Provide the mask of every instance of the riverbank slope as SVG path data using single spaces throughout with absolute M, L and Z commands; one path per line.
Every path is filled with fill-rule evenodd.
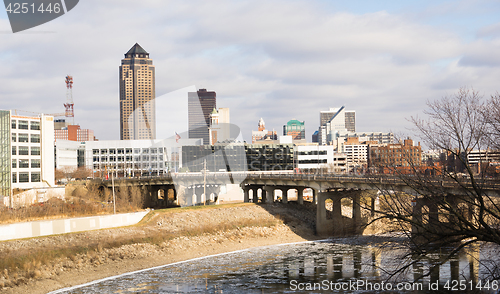
M 284 204 L 280 203 L 263 205 L 243 203 L 230 205 L 181 208 L 154 211 L 136 226 L 121 228 L 3 242 L 0 243 L 0 254 L 3 255 L 0 276 L 0 292 L 5 293 L 45 293 L 58 289 L 76 285 L 119 274 L 199 257 L 254 247 L 318 239 L 314 234 L 315 206 L 311 204 L 300 206 L 294 203 Z

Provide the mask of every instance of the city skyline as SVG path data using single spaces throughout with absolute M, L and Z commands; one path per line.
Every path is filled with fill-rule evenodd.
M 70 13 L 51 22 L 24 32 L 12 34 L 6 13 L 0 13 L 2 71 L 0 78 L 3 109 L 17 109 L 48 113 L 63 113 L 66 89 L 60 79 L 70 73 L 75 79 L 73 91 L 75 122 L 86 129 L 93 129 L 97 138 L 104 140 L 119 139 L 120 112 L 116 102 L 119 96 L 118 57 L 136 41 L 153 54 L 156 68 L 156 96 L 160 97 L 186 87 L 215 89 L 219 104 L 231 109 L 234 124 L 242 128 L 243 139 L 249 142 L 256 120 L 263 116 L 269 129 L 278 129 L 293 117 L 306 122 L 307 141 L 318 127 L 318 111 L 342 105 L 356 110 L 356 131 L 408 132 L 409 123 L 404 118 L 423 114 L 426 101 L 453 94 L 461 86 L 472 86 L 486 96 L 499 90 L 495 78 L 500 71 L 498 44 L 500 36 L 500 5 L 494 1 L 399 1 L 345 3 L 341 1 L 218 1 L 210 5 L 203 2 L 149 1 L 138 7 L 131 1 L 121 1 L 119 6 L 90 0 L 77 5 Z M 169 99 L 158 112 L 157 122 L 172 128 L 165 131 L 168 137 L 188 130 L 186 92 L 182 95 L 184 100 Z M 132 17 L 141 25 L 128 25 Z M 172 123 L 160 122 L 169 119 Z M 147 17 L 135 18 L 139 14 Z

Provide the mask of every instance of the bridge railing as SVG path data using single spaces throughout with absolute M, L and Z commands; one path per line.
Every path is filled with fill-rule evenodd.
M 389 175 L 378 175 L 370 174 L 360 175 L 338 174 L 329 173 L 319 174 L 297 173 L 293 171 L 245 171 L 243 172 L 207 172 L 206 178 L 210 180 L 225 179 L 229 177 L 240 180 L 249 179 L 304 181 L 339 182 L 346 182 L 362 184 L 381 185 L 387 186 L 392 185 L 397 186 L 408 185 L 408 181 L 412 181 L 412 176 L 405 176 L 405 178 Z M 144 176 L 133 178 L 123 178 L 115 179 L 115 181 L 136 181 L 140 182 L 168 180 L 173 181 L 177 179 L 199 179 L 204 177 L 203 172 L 191 172 L 187 173 L 167 173 L 160 176 Z M 446 188 L 456 188 L 465 187 L 471 188 L 465 177 L 464 182 L 460 183 L 451 179 L 445 179 L 441 177 L 431 176 L 425 176 L 425 182 L 434 186 L 440 186 Z M 500 190 L 500 182 L 495 179 L 484 179 L 482 186 L 488 189 L 493 189 Z M 111 180 L 107 180 L 106 182 L 111 182 Z

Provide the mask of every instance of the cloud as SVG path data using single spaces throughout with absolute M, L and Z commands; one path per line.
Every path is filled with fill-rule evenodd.
M 460 60 L 460 65 L 466 67 L 492 67 L 494 68 L 500 66 L 500 54 L 498 53 L 500 49 L 500 38 L 490 40 L 480 39 L 475 41 L 468 45 L 466 50 L 464 52 L 464 56 Z

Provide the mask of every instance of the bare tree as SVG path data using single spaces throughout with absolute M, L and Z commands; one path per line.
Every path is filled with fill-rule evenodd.
M 73 179 L 73 173 L 75 172 L 76 168 L 69 166 L 64 166 L 60 169 L 64 176 L 64 177 L 68 183 L 69 182 Z
M 56 168 L 55 171 L 55 180 L 57 181 L 61 180 L 65 178 L 65 174 L 63 170 Z
M 72 172 L 71 176 L 75 179 L 87 179 L 87 178 L 92 176 L 92 170 L 89 169 L 84 167 L 78 167 L 77 169 Z
M 411 261 L 400 268 L 399 272 L 403 271 L 429 254 L 434 249 L 446 247 L 448 255 L 440 261 L 445 262 L 456 255 L 466 246 L 481 242 L 500 244 L 500 191 L 494 189 L 497 183 L 485 176 L 485 159 L 479 158 L 477 165 L 470 162 L 469 157 L 474 151 L 497 149 L 500 136 L 500 98 L 498 94 L 485 103 L 479 94 L 472 89 L 462 88 L 455 95 L 446 97 L 439 100 L 427 103 L 429 109 L 424 112 L 426 118 L 412 117 L 410 120 L 423 143 L 430 149 L 439 150 L 453 159 L 453 168 L 439 164 L 429 167 L 424 167 L 418 162 L 410 161 L 410 167 L 404 170 L 394 165 L 388 168 L 410 189 L 403 192 L 397 192 L 397 189 L 386 189 L 381 198 L 381 206 L 378 219 L 390 219 L 396 230 L 407 233 L 410 241 Z M 493 277 L 499 279 L 498 271 Z M 411 154 L 401 154 L 409 158 Z M 457 166 L 461 167 L 458 171 Z
M 500 94 L 496 92 L 496 94 L 492 96 L 487 102 L 486 106 L 483 112 L 483 120 L 487 127 L 485 130 L 485 134 L 487 137 L 489 146 L 494 149 L 500 150 Z

